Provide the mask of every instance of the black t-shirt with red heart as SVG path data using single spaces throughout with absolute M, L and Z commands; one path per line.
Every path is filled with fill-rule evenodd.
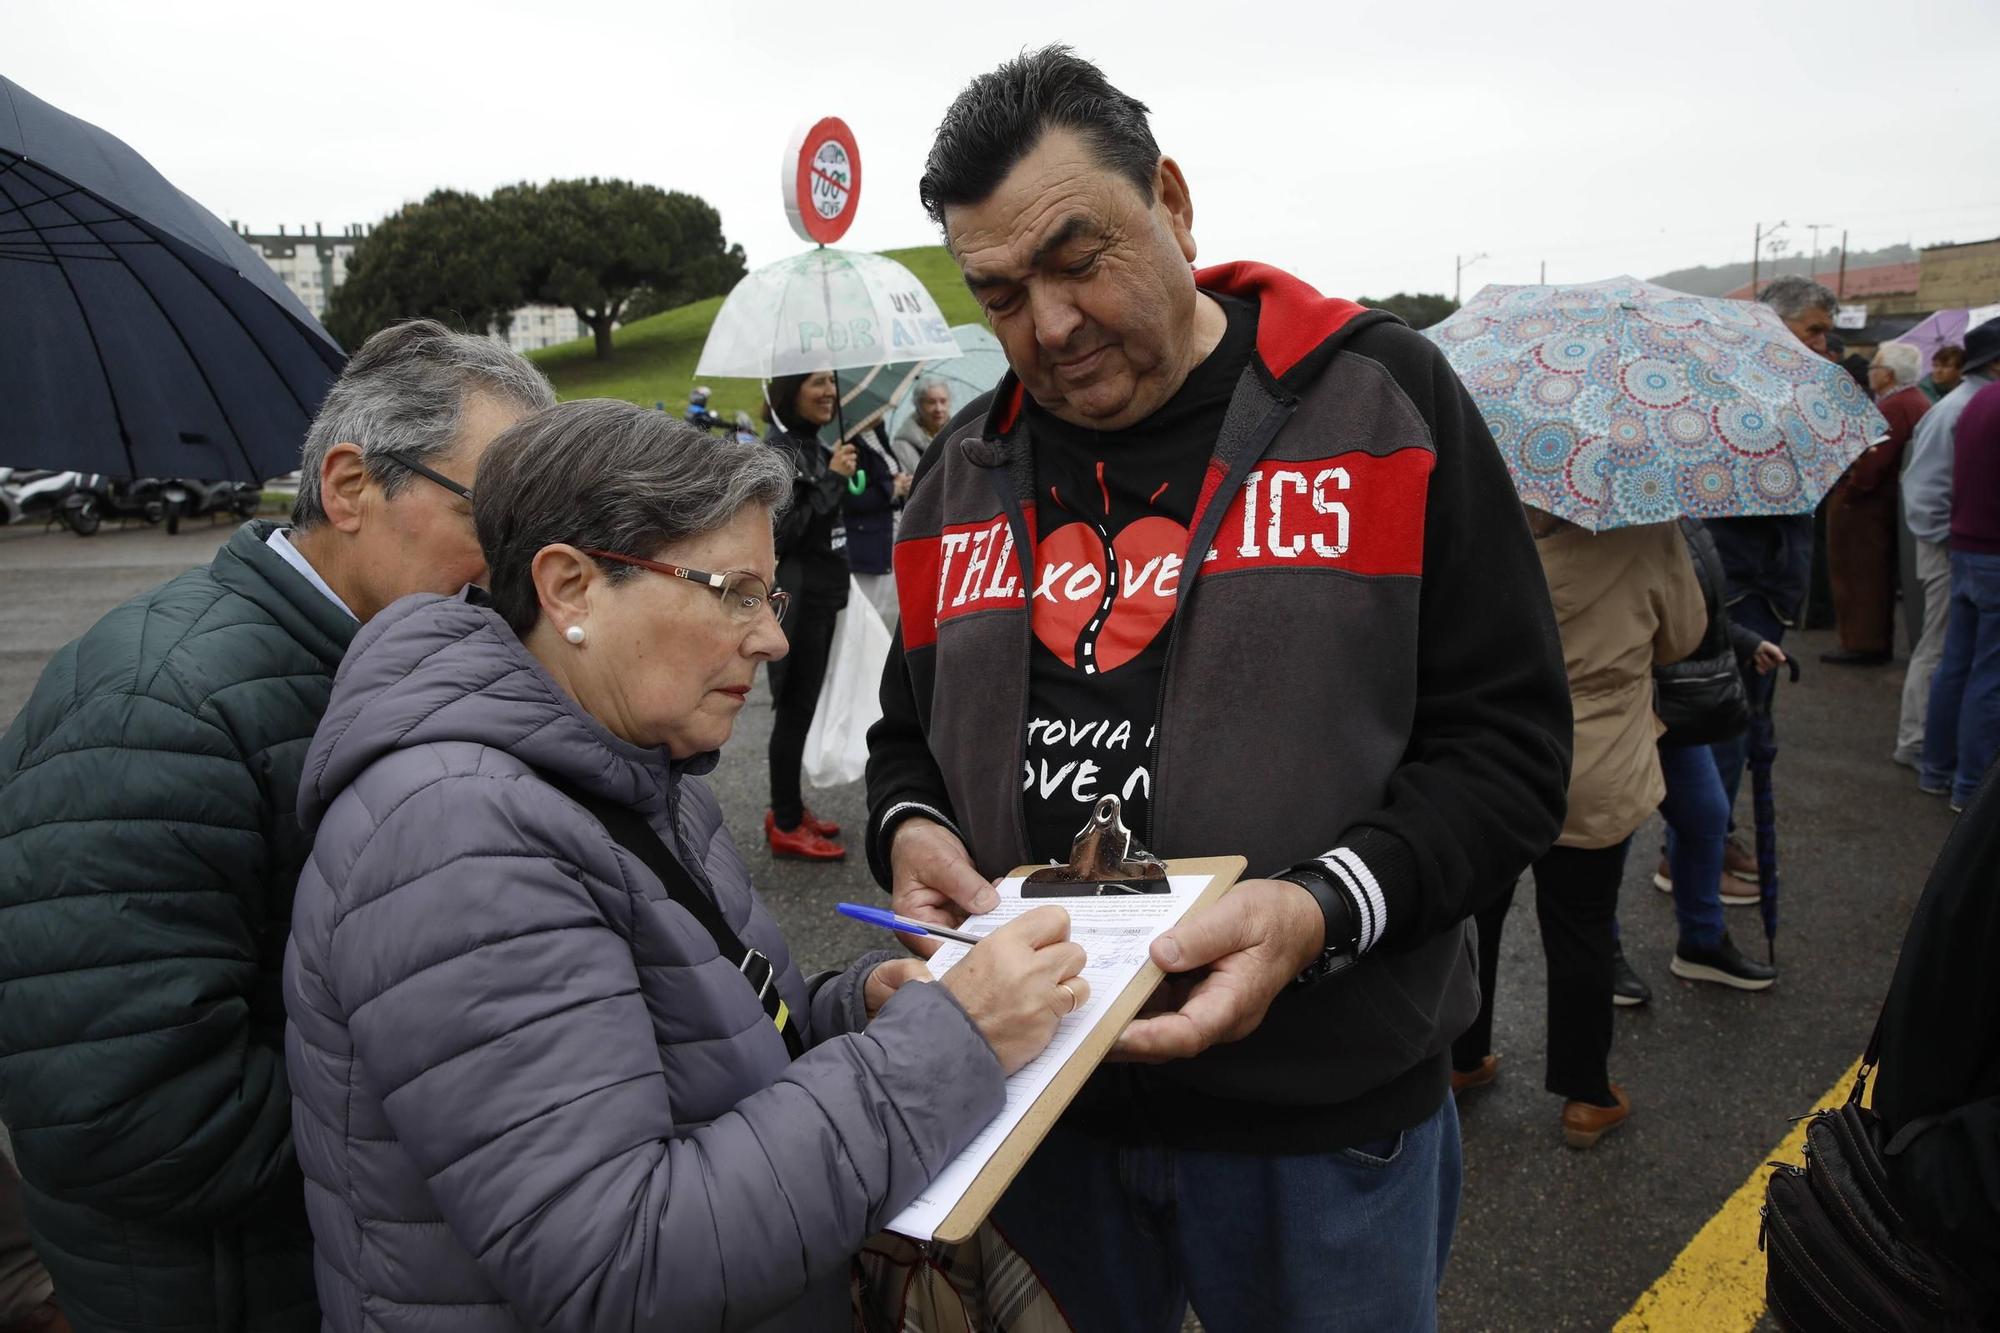
M 1034 448 L 1038 533 L 1024 794 L 1030 849 L 1037 859 L 1064 861 L 1093 804 L 1106 793 L 1121 796 L 1127 826 L 1144 838 L 1150 803 L 1152 742 L 1171 619 L 1182 583 L 1191 520 L 1231 395 L 1254 347 L 1257 310 L 1251 303 L 1216 297 L 1227 317 L 1225 336 L 1170 400 L 1148 418 L 1122 431 L 1102 433 L 1061 421 L 1028 400 L 1025 419 Z

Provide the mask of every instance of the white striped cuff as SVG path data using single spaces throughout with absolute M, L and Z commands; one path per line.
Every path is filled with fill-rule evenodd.
M 1317 863 L 1324 867 L 1348 892 L 1355 902 L 1360 923 L 1358 952 L 1367 953 L 1381 937 L 1388 925 L 1386 900 L 1376 879 L 1364 861 L 1347 847 L 1340 847 L 1317 859 Z

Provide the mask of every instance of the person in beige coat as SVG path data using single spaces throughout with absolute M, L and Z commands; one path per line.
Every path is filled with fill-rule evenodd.
M 1701 644 L 1707 610 L 1685 540 L 1672 522 L 1595 533 L 1531 508 L 1528 514 L 1560 627 L 1574 716 L 1574 744 L 1567 819 L 1556 845 L 1533 865 L 1537 911 L 1548 967 L 1546 1088 L 1566 1099 L 1561 1119 L 1567 1144 L 1587 1148 L 1630 1115 L 1630 1099 L 1608 1078 L 1617 897 L 1631 836 L 1666 795 L 1656 744 L 1662 729 L 1653 711 L 1652 667 L 1682 659 Z M 1461 1089 L 1492 1081 L 1499 1062 L 1489 1049 L 1500 931 L 1513 896 L 1512 886 L 1478 918 L 1482 1008 L 1473 1026 L 1453 1045 L 1454 1087 Z

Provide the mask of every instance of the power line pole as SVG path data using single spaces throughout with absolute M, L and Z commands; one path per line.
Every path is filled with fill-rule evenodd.
M 1819 230 L 1831 230 L 1834 224 L 1804 224 L 1812 234 L 1812 245 L 1811 276 L 1816 279 L 1817 273 L 1817 261 L 1818 253 L 1817 234 Z
M 1462 304 L 1462 275 L 1464 271 L 1489 256 L 1483 252 L 1468 259 L 1461 255 L 1455 255 L 1454 304 Z
M 1844 298 L 1844 282 L 1848 245 L 1848 230 L 1843 229 L 1841 245 L 1841 253 L 1836 292 L 1837 297 Z
M 1753 249 L 1752 278 L 1750 288 L 1750 299 L 1757 299 L 1760 283 L 1759 279 L 1761 254 L 1766 234 L 1764 225 L 1760 222 L 1756 227 Z M 1788 225 L 1782 220 L 1770 227 L 1770 233 L 1774 238 L 1778 231 Z
M 1546 260 L 1540 261 L 1540 268 L 1539 285 L 1546 285 Z

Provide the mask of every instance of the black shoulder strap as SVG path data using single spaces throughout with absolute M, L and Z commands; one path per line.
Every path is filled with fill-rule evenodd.
M 806 1050 L 803 1037 L 778 988 L 775 965 L 760 951 L 745 945 L 725 920 L 717 904 L 659 838 L 647 821 L 633 810 L 582 791 L 561 778 L 543 772 L 545 780 L 601 822 L 614 841 L 640 860 L 661 882 L 671 900 L 694 917 L 712 939 L 721 955 L 735 964 L 755 991 L 794 1060 Z
M 1859 1106 L 1862 1101 L 1873 1070 L 1878 1060 L 1884 1020 L 1886 1016 L 1887 1001 L 1886 996 L 1858 1067 L 1857 1076 L 1847 1100 L 1851 1104 Z

